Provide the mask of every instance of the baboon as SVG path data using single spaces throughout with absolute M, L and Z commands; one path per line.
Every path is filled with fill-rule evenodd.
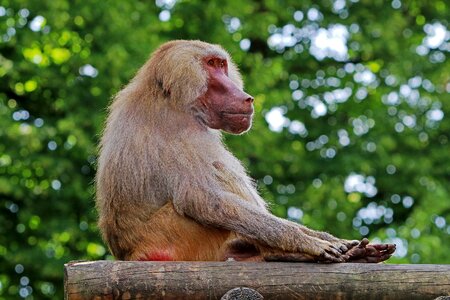
M 96 182 L 100 230 L 113 255 L 119 260 L 140 260 L 221 261 L 225 260 L 262 261 L 378 262 L 388 259 L 395 250 L 395 245 L 387 244 L 370 245 L 365 238 L 362 242 L 339 239 L 327 233 L 314 231 L 296 223 L 279 218 L 269 213 L 264 200 L 259 195 L 254 184 L 237 158 L 228 151 L 222 142 L 221 131 L 239 135 L 251 128 L 254 98 L 243 91 L 243 83 L 237 68 L 226 51 L 219 46 L 199 41 L 176 40 L 165 44 L 158 48 L 128 85 L 116 95 L 111 105 L 101 141 Z

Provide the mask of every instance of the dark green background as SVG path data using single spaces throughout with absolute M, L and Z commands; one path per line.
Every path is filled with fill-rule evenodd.
M 226 136 L 227 145 L 243 161 L 276 215 L 290 218 L 316 229 L 325 230 L 342 237 L 360 239 L 363 235 L 375 241 L 398 243 L 397 255 L 389 263 L 450 263 L 450 146 L 449 62 L 448 1 L 325 0 L 313 1 L 198 1 L 81 1 L 51 0 L 43 1 L 1 0 L 0 5 L 0 299 L 62 299 L 63 264 L 71 260 L 109 258 L 97 230 L 92 181 L 95 173 L 96 148 L 110 98 L 128 81 L 156 47 L 171 39 L 198 39 L 223 45 L 231 54 L 242 71 L 247 91 L 255 96 L 256 112 L 254 129 L 243 136 Z M 330 35 L 334 27 L 348 33 L 343 57 L 335 57 L 330 50 L 339 49 L 339 40 L 331 43 L 327 53 L 315 46 L 315 37 Z M 269 128 L 269 120 L 278 114 L 283 126 Z M 344 188 L 350 177 L 358 184 Z M 276 40 L 286 41 L 285 48 Z

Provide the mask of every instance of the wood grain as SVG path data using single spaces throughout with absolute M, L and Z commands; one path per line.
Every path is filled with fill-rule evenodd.
M 439 296 L 450 296 L 450 265 L 402 265 L 380 264 L 359 264 L 355 263 L 335 264 L 222 262 L 142 262 L 120 261 L 93 261 L 91 262 L 73 262 L 65 265 L 65 300 L 90 299 L 219 299 L 230 290 L 237 287 L 246 287 L 254 289 L 266 299 L 434 299 Z

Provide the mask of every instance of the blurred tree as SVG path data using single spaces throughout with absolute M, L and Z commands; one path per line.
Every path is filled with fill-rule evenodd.
M 173 39 L 199 39 L 223 45 L 241 67 L 248 91 L 256 97 L 256 113 L 254 129 L 243 137 L 226 136 L 228 145 L 245 162 L 275 214 L 348 238 L 367 238 L 398 243 L 398 253 L 389 262 L 450 263 L 448 252 L 450 245 L 450 150 L 449 146 L 450 124 L 450 66 L 447 60 L 449 50 L 448 5 L 445 1 L 369 1 L 365 0 L 273 1 L 193 1 L 158 0 L 154 3 L 137 1 L 2 0 L 0 7 L 0 299 L 62 299 L 63 263 L 78 259 L 101 259 L 109 256 L 97 232 L 92 186 L 95 170 L 96 146 L 109 100 L 146 60 L 150 52 L 163 42 Z

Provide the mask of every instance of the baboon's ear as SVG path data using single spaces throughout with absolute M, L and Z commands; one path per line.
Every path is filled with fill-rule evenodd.
M 158 89 L 162 92 L 162 95 L 166 98 L 170 97 L 171 93 L 169 88 L 165 88 L 163 83 L 162 79 L 156 79 L 155 81 Z

